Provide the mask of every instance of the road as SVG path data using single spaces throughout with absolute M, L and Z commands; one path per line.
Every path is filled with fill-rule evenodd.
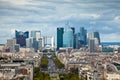
M 48 72 L 53 73 L 57 73 L 55 72 L 67 74 L 69 72 L 63 68 L 62 69 L 58 69 L 55 64 L 52 58 L 47 59 L 49 60 L 48 65 Z
M 68 72 L 68 71 L 64 69 L 66 68 L 59 69 L 57 68 L 51 56 L 53 55 L 50 54 L 46 56 L 48 56 L 48 68 L 46 69 L 40 69 L 44 72 L 53 73 L 62 73 L 67 74 Z
M 53 73 L 53 72 L 57 72 L 57 68 L 53 60 L 54 59 L 49 58 L 48 61 L 48 72 Z

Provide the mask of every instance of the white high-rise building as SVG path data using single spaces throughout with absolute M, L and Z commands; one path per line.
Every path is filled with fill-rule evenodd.
M 95 38 L 94 37 L 93 33 L 88 33 L 87 36 L 88 40 L 89 39 Z
M 51 45 L 53 49 L 54 47 L 54 37 L 52 37 L 51 40 Z
M 43 48 L 45 44 L 45 40 L 44 37 L 40 37 L 42 38 L 39 38 L 38 43 L 38 49 Z
M 93 39 L 89 39 L 88 43 L 88 47 L 90 52 L 94 52 L 95 50 L 95 42 L 94 37 Z
M 26 48 L 32 48 L 33 46 L 33 38 L 27 38 L 26 41 Z
M 99 48 L 99 42 L 98 38 L 94 37 L 94 33 L 89 33 L 87 36 L 88 40 L 88 44 L 89 50 L 91 49 L 90 46 L 90 44 L 93 44 L 94 41 L 94 47 L 94 51 L 97 51 Z M 93 41 L 91 41 L 92 39 Z M 92 51 L 93 53 L 93 50 Z M 91 52 L 91 51 L 90 50 L 90 52 Z M 91 42 L 91 43 L 90 43 L 90 42 Z
M 7 39 L 7 45 L 6 43 L 7 47 L 8 48 L 10 49 L 10 52 L 15 52 L 15 49 L 16 39 Z
M 41 32 L 39 31 L 31 31 L 31 37 L 35 38 L 37 41 L 38 41 L 41 36 Z

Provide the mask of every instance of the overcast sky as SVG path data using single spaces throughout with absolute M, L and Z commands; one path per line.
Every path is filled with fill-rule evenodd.
M 76 28 L 76 32 L 78 32 L 80 27 L 85 27 L 89 33 L 94 31 L 96 30 L 100 32 L 101 41 L 104 42 L 120 42 L 120 0 L 0 0 L 0 43 L 5 43 L 7 38 L 13 38 L 15 29 L 17 30 L 26 31 L 37 30 L 41 30 L 42 35 L 55 36 L 56 36 L 56 28 L 59 27 L 64 27 L 66 22 L 70 21 L 69 22 L 69 25 Z

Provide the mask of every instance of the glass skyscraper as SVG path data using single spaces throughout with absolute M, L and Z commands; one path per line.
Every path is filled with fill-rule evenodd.
M 76 44 L 75 35 L 75 28 L 73 27 L 70 28 L 73 30 L 73 37 L 74 35 L 73 44 L 73 48 L 75 49 L 76 48 Z
M 63 47 L 69 47 L 73 48 L 73 38 L 74 40 L 73 30 L 69 27 L 65 26 L 67 27 L 65 31 L 64 30 L 63 39 Z
M 32 48 L 33 46 L 33 38 L 27 38 L 26 41 L 26 48 Z
M 20 44 L 21 47 L 25 47 L 26 45 L 26 38 L 30 37 L 29 36 L 29 32 L 28 31 L 24 32 L 15 30 L 16 43 L 19 44 Z
M 70 28 L 73 30 L 73 34 L 75 34 L 75 28 L 73 27 Z
M 64 28 L 57 28 L 57 49 L 58 51 L 60 47 L 63 47 L 63 38 Z
M 90 52 L 95 52 L 95 39 L 89 39 L 88 46 Z
M 41 32 L 39 31 L 31 31 L 31 37 L 36 39 L 37 41 L 41 36 Z
M 82 44 L 82 45 L 86 45 L 87 43 L 87 30 L 85 29 L 83 28 L 85 27 L 81 27 L 80 30 L 80 40 Z
M 96 32 L 93 32 L 94 38 L 97 38 L 98 40 L 98 44 L 100 44 L 100 36 L 98 31 L 94 31 Z
M 78 50 L 81 46 L 80 39 L 80 33 L 76 33 L 75 35 L 76 45 L 75 45 Z

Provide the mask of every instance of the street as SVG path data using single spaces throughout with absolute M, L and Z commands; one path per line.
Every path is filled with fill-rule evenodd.
M 57 72 L 57 69 L 55 64 L 53 60 L 54 59 L 49 58 L 48 61 L 48 72 L 53 73 L 53 72 Z

